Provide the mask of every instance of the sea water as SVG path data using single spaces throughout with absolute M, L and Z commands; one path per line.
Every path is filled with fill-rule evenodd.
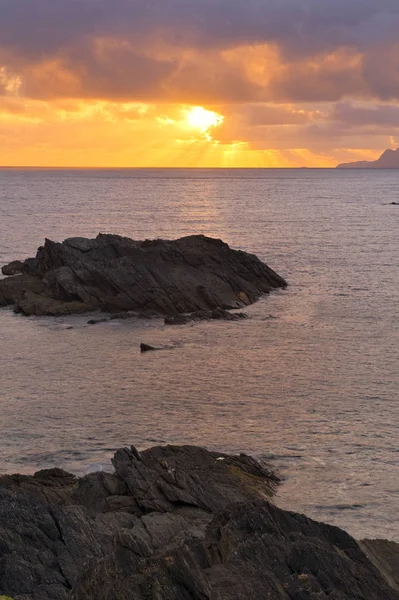
M 199 233 L 223 239 L 233 247 L 254 253 L 289 281 L 288 289 L 270 294 L 248 309 L 249 319 L 237 322 L 204 322 L 182 326 L 165 326 L 162 320 L 115 321 L 89 326 L 87 315 L 53 318 L 25 318 L 7 309 L 0 310 L 0 472 L 30 472 L 55 465 L 79 474 L 110 467 L 113 450 L 131 443 L 141 449 L 157 444 L 195 444 L 226 452 L 243 452 L 271 461 L 284 480 L 275 500 L 279 505 L 343 527 L 357 537 L 382 537 L 399 541 L 399 245 L 399 207 L 389 204 L 399 199 L 399 175 L 398 171 L 270 170 L 84 170 L 0 169 L 0 264 L 34 255 L 46 237 L 58 241 L 74 236 L 96 236 L 99 232 L 125 235 L 135 239 L 172 238 Z M 165 351 L 140 355 L 139 343 L 171 346 Z

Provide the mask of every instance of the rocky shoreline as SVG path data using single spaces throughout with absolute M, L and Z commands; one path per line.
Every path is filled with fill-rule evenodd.
M 153 447 L 140 453 L 134 447 L 118 449 L 113 459 L 114 473 L 96 472 L 80 478 L 59 469 L 41 471 L 32 476 L 11 475 L 0 477 L 0 594 L 19 600 L 315 600 L 399 600 L 399 545 L 381 540 L 365 540 L 359 543 L 339 528 L 316 522 L 302 515 L 278 509 L 271 501 L 280 480 L 270 467 L 246 455 L 230 456 L 191 446 Z
M 286 281 L 254 255 L 232 249 L 223 241 L 199 235 L 184 237 L 173 241 L 157 240 L 136 241 L 116 235 L 100 234 L 94 239 L 70 238 L 61 243 L 46 240 L 44 246 L 39 248 L 35 257 L 3 266 L 2 271 L 7 277 L 0 281 L 0 306 L 13 306 L 15 312 L 27 315 L 65 315 L 99 310 L 115 314 L 135 313 L 142 316 L 162 316 L 171 318 L 177 315 L 194 313 L 194 320 L 201 318 L 219 318 L 221 314 L 213 311 L 223 311 L 245 307 L 274 289 L 287 287 Z

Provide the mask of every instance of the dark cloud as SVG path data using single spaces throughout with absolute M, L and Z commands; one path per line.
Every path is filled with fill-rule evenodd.
M 146 34 L 163 34 L 170 42 L 204 46 L 226 47 L 235 45 L 274 42 L 296 51 L 313 52 L 343 44 L 368 45 L 371 36 L 373 42 L 386 41 L 389 36 L 396 40 L 399 11 L 398 0 L 276 0 L 30 0 L 0 0 L 0 38 L 1 44 L 29 54 L 55 52 L 62 46 L 74 43 L 78 38 L 95 35 L 113 35 L 132 38 Z
M 40 98 L 68 96 L 90 98 L 128 100 L 132 98 L 146 100 L 152 97 L 159 97 L 163 95 L 163 86 L 176 69 L 176 63 L 172 60 L 165 60 L 149 57 L 135 52 L 132 48 L 117 44 L 111 44 L 100 51 L 91 44 L 81 43 L 65 54 L 55 58 L 54 62 L 40 64 L 26 67 L 23 74 L 24 86 L 27 94 L 32 97 Z
M 299 101 L 336 101 L 351 97 L 399 99 L 399 62 L 396 44 L 399 27 L 399 3 L 394 0 L 256 0 L 0 0 L 0 63 L 22 75 L 25 94 L 36 97 L 71 96 L 192 102 Z M 224 57 L 223 51 L 240 46 L 264 44 L 275 46 L 281 69 L 267 77 L 266 61 L 262 78 L 249 77 L 244 65 L 233 64 Z M 356 64 L 347 59 L 357 55 L 359 59 Z M 337 60 L 329 58 L 336 53 Z
M 318 56 L 311 60 L 300 61 L 296 60 L 285 63 L 272 80 L 270 84 L 269 90 L 273 98 L 281 101 L 316 102 L 337 101 L 346 97 L 366 97 L 370 95 L 369 87 L 364 78 L 363 69 L 363 58 L 349 50 L 342 49 L 331 55 Z
M 378 126 L 386 127 L 390 129 L 399 128 L 399 106 L 392 105 L 362 106 L 356 105 L 350 102 L 338 103 L 330 114 L 329 120 L 344 123 L 351 126 Z

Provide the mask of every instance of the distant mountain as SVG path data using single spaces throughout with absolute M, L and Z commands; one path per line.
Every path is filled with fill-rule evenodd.
M 399 169 L 399 147 L 395 150 L 387 149 L 383 153 L 377 160 L 373 161 L 362 161 L 338 164 L 336 168 L 351 168 L 392 169 Z

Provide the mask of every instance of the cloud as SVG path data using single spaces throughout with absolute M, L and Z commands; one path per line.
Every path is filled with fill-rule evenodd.
M 359 126 L 375 126 L 387 128 L 391 130 L 399 127 L 399 106 L 390 104 L 386 105 L 356 105 L 351 102 L 343 102 L 335 105 L 329 117 L 331 121 L 335 121 L 343 123 L 347 126 L 359 128 Z
M 193 155 L 200 155 L 205 140 L 193 140 L 192 132 L 183 130 L 179 124 L 181 105 L 201 105 L 225 115 L 223 125 L 214 130 L 215 144 L 255 158 L 255 152 L 275 152 L 289 162 L 300 160 L 306 147 L 323 161 L 337 155 L 337 162 L 345 161 L 344 149 L 368 148 L 369 155 L 391 145 L 399 124 L 399 3 L 394 0 L 193 0 L 0 0 L 0 82 L 2 137 L 6 126 L 8 145 L 17 146 L 24 138 L 35 158 L 35 136 L 45 148 L 57 147 L 60 153 L 78 151 L 103 146 L 101 163 L 115 159 L 107 150 L 120 148 L 120 162 L 127 165 L 130 159 L 129 140 L 134 137 L 141 141 L 133 155 L 140 165 L 142 139 L 160 149 L 163 145 L 184 158 L 190 146 Z
M 397 35 L 399 27 L 399 4 L 394 0 L 285 0 L 117 0 L 0 0 L 0 64 L 22 77 L 24 94 L 34 97 L 74 96 L 104 98 L 174 100 L 200 102 L 251 101 L 331 101 L 352 97 L 399 98 Z M 257 75 L 244 60 L 234 62 L 225 54 L 255 47 L 259 50 Z M 276 64 L 271 65 L 268 56 L 273 49 Z
M 168 43 L 202 47 L 228 47 L 239 45 L 275 42 L 293 51 L 315 52 L 350 43 L 360 46 L 370 42 L 377 43 L 396 38 L 399 9 L 396 0 L 353 0 L 235 0 L 167 0 L 67 0 L 0 0 L 0 37 L 3 45 L 32 54 L 56 53 L 60 47 L 76 43 L 78 39 L 108 35 L 132 39 L 139 37 L 163 34 Z

